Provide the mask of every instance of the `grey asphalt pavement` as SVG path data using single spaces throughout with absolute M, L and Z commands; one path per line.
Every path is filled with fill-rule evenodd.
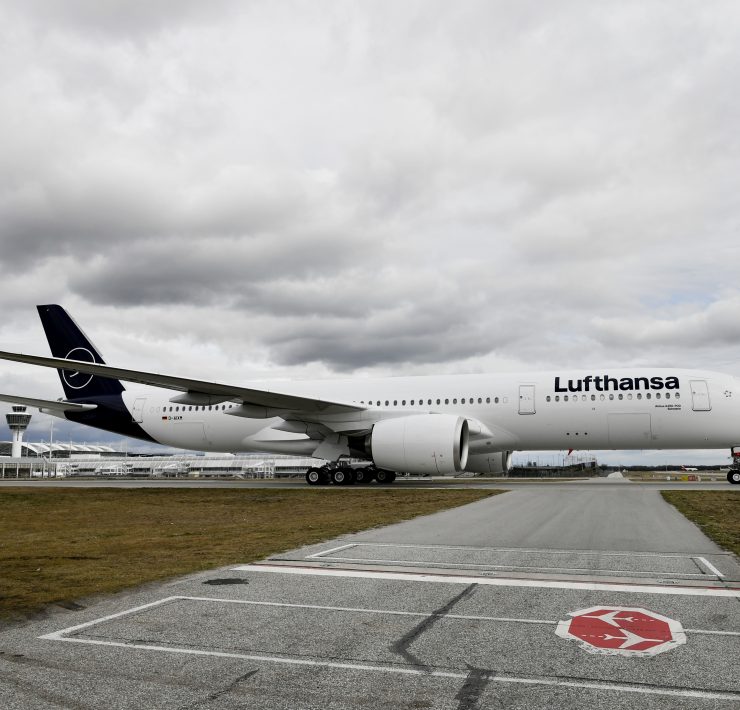
M 0 706 L 4 708 L 157 708 L 182 710 L 240 708 L 416 708 L 471 710 L 475 708 L 740 708 L 740 679 L 736 670 L 740 648 L 740 567 L 736 558 L 717 547 L 662 499 L 654 487 L 638 485 L 542 485 L 525 487 L 457 509 L 283 553 L 259 564 L 230 566 L 96 601 L 86 608 L 67 610 L 3 631 L 0 637 Z

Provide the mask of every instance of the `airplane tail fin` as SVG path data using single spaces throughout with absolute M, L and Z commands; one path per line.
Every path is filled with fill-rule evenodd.
M 53 356 L 73 360 L 85 361 L 104 364 L 102 357 L 92 343 L 62 306 L 52 304 L 36 306 Z M 73 370 L 59 369 L 58 373 L 67 399 L 71 400 L 110 395 L 118 395 L 125 389 L 119 380 L 80 373 Z

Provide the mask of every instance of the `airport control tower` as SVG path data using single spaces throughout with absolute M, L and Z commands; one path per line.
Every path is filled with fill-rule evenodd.
M 18 405 L 12 405 L 12 413 L 6 414 L 7 423 L 12 433 L 12 441 L 11 458 L 20 458 L 22 455 L 22 443 L 23 435 L 29 425 L 32 415 L 26 413 L 26 406 Z

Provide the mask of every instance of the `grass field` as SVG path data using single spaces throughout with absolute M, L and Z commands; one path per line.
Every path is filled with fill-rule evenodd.
M 704 533 L 722 547 L 740 556 L 740 491 L 662 491 L 663 497 L 689 519 L 696 523 Z
M 280 490 L 126 489 L 44 489 L 21 487 L 0 490 L 0 618 L 19 618 L 53 603 L 64 603 L 93 594 L 114 592 L 137 584 L 234 563 L 246 563 L 279 552 L 344 534 L 391 523 L 469 503 L 503 491 L 360 489 Z

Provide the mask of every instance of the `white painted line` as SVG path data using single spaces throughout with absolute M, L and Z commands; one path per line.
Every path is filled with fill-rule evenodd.
M 353 543 L 350 543 L 323 551 L 307 556 L 306 559 L 310 559 L 319 558 L 341 550 L 343 550 L 357 546 Z
M 716 576 L 719 578 L 723 578 L 725 577 L 716 567 L 703 557 L 696 557 L 695 559 L 702 564 L 711 572 L 709 573 Z
M 340 570 L 336 569 L 263 565 L 256 564 L 237 566 L 229 569 L 237 571 L 268 572 L 286 574 L 393 580 L 455 584 L 476 584 L 490 586 L 571 589 L 594 591 L 612 591 L 630 593 L 725 597 L 740 598 L 740 589 L 722 588 L 679 587 L 570 581 L 515 579 L 425 574 L 398 572 L 388 572 L 357 570 Z
M 187 600 L 262 606 L 341 612 L 419 617 L 426 618 L 430 616 L 430 612 L 421 612 L 364 608 L 342 607 L 322 605 L 313 605 L 273 602 L 246 600 L 220 599 L 221 598 L 184 596 L 177 599 Z M 559 622 L 553 620 L 467 615 L 449 613 L 442 615 L 446 618 L 462 620 L 487 621 L 501 623 L 515 623 L 555 625 Z
M 198 656 L 205 656 L 223 658 L 233 658 L 255 662 L 265 662 L 291 665 L 407 675 L 455 679 L 467 679 L 468 672 L 443 671 L 401 667 L 339 662 L 314 659 L 268 656 L 186 648 L 155 646 L 157 645 L 72 638 L 57 639 L 65 642 Z M 740 700 L 740 694 L 654 686 L 650 687 L 604 682 L 594 682 L 507 676 L 494 676 L 490 679 L 494 682 L 546 686 L 567 687 L 674 697 L 695 698 L 705 700 Z
M 586 572 L 596 574 L 618 574 L 649 575 L 655 577 L 687 578 L 691 577 L 706 578 L 707 573 L 688 573 L 650 570 L 646 571 L 601 569 L 578 567 L 553 567 L 534 565 L 523 565 L 511 564 L 505 565 L 470 563 L 458 563 L 438 562 L 426 560 L 401 560 L 382 558 L 331 557 L 331 561 L 350 562 L 363 562 L 408 565 L 430 565 L 450 567 L 469 568 L 517 570 L 535 570 L 569 572 Z

